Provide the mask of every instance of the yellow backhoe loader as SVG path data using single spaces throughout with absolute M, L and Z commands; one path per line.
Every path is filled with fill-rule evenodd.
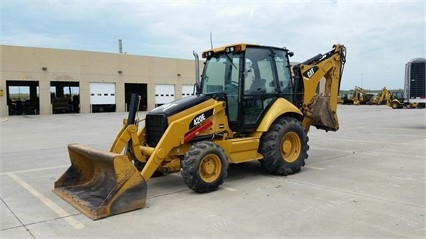
M 353 105 L 356 105 L 365 104 L 367 100 L 367 94 L 365 90 L 360 87 L 356 86 L 354 88 L 354 92 Z
M 379 94 L 372 98 L 370 102 L 370 104 L 383 105 L 383 104 L 390 105 L 390 101 L 392 93 L 385 87 L 384 87 Z
M 319 54 L 299 64 L 291 66 L 289 58 L 294 55 L 288 49 L 250 44 L 235 44 L 208 50 L 201 55 L 205 59 L 203 71 L 200 79 L 198 55 L 194 52 L 196 69 L 195 95 L 183 98 L 161 106 L 147 113 L 144 124 L 136 116 L 139 96 L 133 94 L 128 117 L 123 120 L 123 127 L 113 143 L 109 152 L 98 150 L 79 144 L 72 144 L 68 146 L 71 163 L 69 168 L 54 184 L 54 192 L 90 218 L 94 220 L 144 207 L 146 201 L 147 183 L 154 173 L 165 173 L 180 172 L 186 185 L 197 193 L 204 193 L 217 190 L 224 182 L 229 164 L 236 164 L 250 161 L 259 161 L 262 167 L 271 174 L 286 175 L 297 173 L 305 163 L 308 153 L 308 132 L 311 126 L 328 131 L 337 131 L 339 127 L 338 118 L 336 113 L 339 88 L 346 57 L 345 46 L 338 44 L 334 45 L 332 50 L 324 54 Z M 318 83 L 325 78 L 325 84 Z
M 387 105 L 393 108 L 394 109 L 398 109 L 406 107 L 408 109 L 412 109 L 417 108 L 418 104 L 419 103 L 414 103 L 408 102 L 406 98 L 404 96 L 404 92 L 402 91 L 394 91 L 396 92 L 392 92 L 390 98 L 387 102 Z

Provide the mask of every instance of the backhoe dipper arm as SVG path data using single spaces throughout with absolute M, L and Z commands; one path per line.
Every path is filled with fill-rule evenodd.
M 312 124 L 319 129 L 337 131 L 339 127 L 336 111 L 341 79 L 346 58 L 346 48 L 342 45 L 336 43 L 331 51 L 324 54 L 319 54 L 312 58 L 298 65 L 294 66 L 295 82 L 297 92 L 296 97 L 303 95 L 302 101 L 299 105 L 304 115 L 302 124 L 307 132 Z M 325 79 L 324 84 L 320 83 Z

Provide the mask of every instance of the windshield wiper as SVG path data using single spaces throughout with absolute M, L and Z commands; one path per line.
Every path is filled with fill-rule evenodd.
M 237 71 L 238 69 L 233 62 L 231 57 L 226 53 L 225 54 L 226 56 L 231 63 L 233 67 L 234 67 Z

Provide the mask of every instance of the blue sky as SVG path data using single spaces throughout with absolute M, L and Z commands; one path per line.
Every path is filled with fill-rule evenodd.
M 217 46 L 240 42 L 244 42 L 276 46 L 285 46 L 295 53 L 292 61 L 300 62 L 317 54 L 329 51 L 334 43 L 343 43 L 347 48 L 347 60 L 341 86 L 343 90 L 353 89 L 355 85 L 360 86 L 365 89 L 380 89 L 385 86 L 389 89 L 403 88 L 405 64 L 413 58 L 426 57 L 425 38 L 426 4 L 424 0 L 396 0 L 392 1 L 376 0 L 319 0 L 315 1 L 277 0 L 241 1 L 237 0 L 193 1 L 154 0 L 106 1 L 99 0 L 81 1 L 2 0 L 0 4 L 1 14 L 0 44 L 7 45 L 107 52 L 118 52 L 118 38 L 123 40 L 123 51 L 129 54 L 191 59 L 193 49 L 199 53 L 210 48 L 210 31 L 213 36 L 213 45 Z

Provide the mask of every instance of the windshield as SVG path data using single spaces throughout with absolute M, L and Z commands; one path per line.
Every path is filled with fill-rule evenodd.
M 217 93 L 238 94 L 239 71 L 240 65 L 240 58 L 241 54 L 237 53 L 221 53 L 213 56 L 206 61 L 202 77 L 201 85 L 202 89 L 202 93 L 206 94 L 211 93 Z

